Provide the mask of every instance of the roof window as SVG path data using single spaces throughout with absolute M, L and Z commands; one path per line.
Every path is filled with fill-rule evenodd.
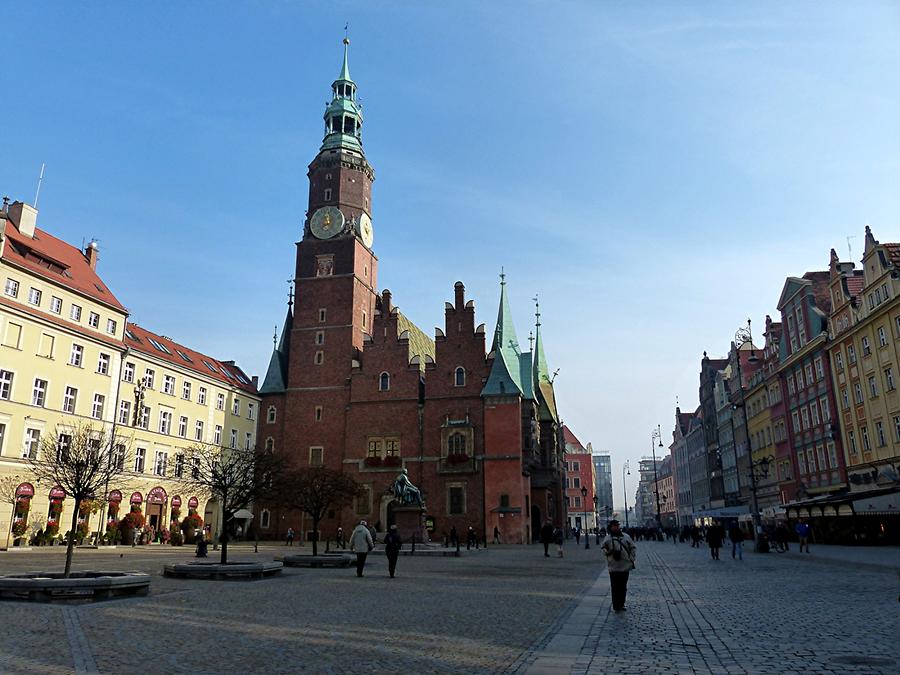
M 204 360 L 202 360 L 202 362 L 212 373 L 216 373 L 217 374 L 218 372 L 215 366 L 211 365 L 208 361 Z
M 186 362 L 191 363 L 193 363 L 192 359 L 184 352 L 180 349 L 176 349 L 177 354 Z
M 171 355 L 171 353 L 167 347 L 152 338 L 148 338 L 149 342 L 159 351 Z

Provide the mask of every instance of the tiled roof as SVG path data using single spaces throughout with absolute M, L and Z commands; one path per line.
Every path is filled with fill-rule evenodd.
M 147 354 L 219 381 L 228 386 L 237 388 L 256 394 L 256 389 L 243 371 L 231 362 L 227 363 L 195 351 L 168 338 L 149 331 L 133 323 L 127 323 L 124 342 L 130 349 Z
M 815 271 L 804 273 L 803 278 L 810 281 L 812 285 L 812 290 L 817 308 L 827 315 L 831 310 L 831 297 L 829 285 L 830 281 L 830 271 Z
M 573 445 L 582 450 L 586 451 L 583 445 L 567 425 L 563 425 L 563 433 L 564 443 Z
M 426 355 L 433 361 L 435 357 L 435 342 L 430 338 L 407 317 L 398 310 L 396 310 L 398 336 L 408 331 L 408 360 L 412 361 L 413 357 L 418 356 L 419 358 L 420 369 L 425 369 Z
M 33 238 L 22 235 L 9 219 L 4 219 L 7 241 L 3 251 L 3 259 L 12 264 L 28 269 L 29 271 L 124 312 L 126 311 L 89 263 L 82 251 L 36 227 Z
M 860 296 L 865 286 L 865 282 L 862 275 L 849 275 L 845 277 L 846 279 L 847 289 L 852 299 Z
M 882 245 L 889 256 L 891 261 L 894 266 L 900 267 L 900 243 L 886 243 Z

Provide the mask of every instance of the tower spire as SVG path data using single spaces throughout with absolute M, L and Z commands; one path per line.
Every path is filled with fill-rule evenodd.
M 361 107 L 357 100 L 357 86 L 350 77 L 349 66 L 349 49 L 350 41 L 346 34 L 349 24 L 345 28 L 345 36 L 342 41 L 343 45 L 343 58 L 341 70 L 337 78 L 332 84 L 332 100 L 328 103 L 324 114 L 325 128 L 325 137 L 320 151 L 339 149 L 353 151 L 362 155 L 361 130 L 363 119 Z
M 520 366 L 520 349 L 516 335 L 506 290 L 505 272 L 501 268 L 500 281 L 500 299 L 497 323 L 495 329 L 491 352 L 493 363 L 490 375 L 482 393 L 483 395 L 514 394 L 523 394 Z
M 350 76 L 348 58 L 348 54 L 350 42 L 348 35 L 348 29 L 349 23 L 345 27 L 345 36 L 342 42 L 344 46 L 343 61 L 341 71 L 337 79 L 340 81 L 352 82 Z

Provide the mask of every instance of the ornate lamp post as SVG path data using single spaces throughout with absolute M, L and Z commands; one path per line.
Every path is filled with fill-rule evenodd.
M 600 536 L 599 531 L 599 513 L 598 509 L 599 499 L 597 495 L 593 497 L 595 520 L 595 525 L 596 543 L 598 546 L 600 542 L 599 539 Z
M 656 508 L 656 516 L 657 528 L 661 528 L 660 501 L 660 497 L 658 483 L 658 477 L 656 457 L 655 454 L 656 442 L 658 439 L 658 444 L 661 449 L 663 447 L 661 429 L 660 425 L 658 425 L 657 429 L 652 431 L 651 438 L 651 446 L 654 475 L 654 489 Z
M 588 508 L 587 495 L 588 491 L 586 487 L 582 485 L 581 491 L 583 508 L 584 510 L 584 518 L 583 523 L 585 538 L 585 548 L 588 549 L 590 548 L 588 531 L 587 524 L 587 516 Z
M 630 473 L 630 469 L 628 460 L 627 459 L 623 466 L 623 491 L 625 503 L 625 525 L 627 529 L 629 526 L 628 511 L 627 488 L 625 483 L 626 477 L 626 471 L 628 476 Z

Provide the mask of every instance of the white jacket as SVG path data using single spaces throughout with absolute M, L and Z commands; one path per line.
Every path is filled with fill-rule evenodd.
M 606 536 L 601 545 L 607 559 L 608 568 L 610 572 L 622 572 L 629 571 L 634 568 L 634 562 L 636 558 L 636 546 L 631 538 L 626 533 L 622 533 L 617 537 L 613 537 L 609 534 Z M 613 554 L 614 551 L 620 553 L 618 561 Z
M 368 528 L 362 525 L 358 525 L 352 532 L 349 542 L 351 552 L 366 553 L 375 546 Z

